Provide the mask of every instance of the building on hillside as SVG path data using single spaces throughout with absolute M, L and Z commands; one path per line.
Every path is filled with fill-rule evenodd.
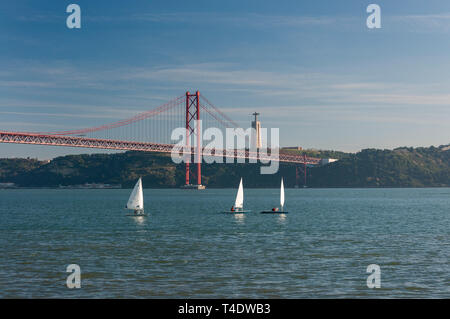
M 320 165 L 324 166 L 322 165 L 325 165 L 338 161 L 338 159 L 328 158 L 323 158 L 322 160 L 321 158 Z
M 292 147 L 283 147 L 280 149 L 285 150 L 299 150 L 299 151 L 303 150 L 303 148 L 299 146 L 294 146 Z
M 0 183 L 0 189 L 13 188 L 17 188 L 16 184 L 15 183 L 7 182 L 5 183 Z

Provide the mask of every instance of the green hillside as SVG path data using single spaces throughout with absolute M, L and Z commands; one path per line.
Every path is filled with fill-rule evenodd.
M 387 150 L 367 149 L 336 162 L 322 167 L 317 168 L 311 171 L 312 177 L 309 182 L 311 186 L 320 187 L 429 187 L 450 186 L 450 151 L 448 147 L 443 146 L 438 148 L 434 147 L 424 148 L 398 148 L 394 150 Z
M 47 163 L 30 159 L 0 159 L 0 183 L 12 182 L 21 187 L 53 187 L 91 183 L 122 184 L 123 187 L 131 187 L 139 176 L 142 176 L 145 187 L 178 187 L 184 183 L 184 165 L 175 165 L 168 154 L 136 152 L 126 152 L 113 154 L 73 155 L 58 157 Z M 341 160 L 325 166 L 308 169 L 307 184 L 311 187 L 450 187 L 450 146 L 424 148 L 400 148 L 393 150 L 366 149 L 355 154 L 330 151 L 306 151 L 309 156 L 337 157 Z M 262 176 L 259 172 L 260 164 L 215 164 L 202 164 L 202 182 L 209 187 L 236 187 L 240 177 L 244 177 L 246 187 L 278 187 L 280 178 L 284 176 L 286 187 L 295 186 L 295 166 L 291 164 L 281 164 L 278 174 Z M 303 179 L 299 180 L 301 187 Z

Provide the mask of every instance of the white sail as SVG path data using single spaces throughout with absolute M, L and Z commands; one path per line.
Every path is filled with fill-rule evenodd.
M 235 202 L 235 208 L 239 208 L 242 209 L 243 207 L 244 198 L 243 187 L 242 178 L 241 178 L 238 191 L 237 194 Z
M 280 203 L 282 210 L 285 202 L 285 197 L 284 188 L 283 177 L 281 180 L 280 198 Z
M 142 185 L 142 181 L 140 177 L 134 188 L 129 198 L 126 208 L 130 209 L 137 210 L 137 209 L 142 210 L 144 209 L 143 194 Z

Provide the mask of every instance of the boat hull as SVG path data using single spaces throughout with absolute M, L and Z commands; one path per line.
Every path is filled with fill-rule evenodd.
M 287 214 L 290 212 L 284 211 L 263 211 L 259 213 L 263 214 Z
M 234 214 L 239 214 L 248 213 L 252 211 L 250 210 L 244 210 L 240 211 L 224 211 L 221 213 Z

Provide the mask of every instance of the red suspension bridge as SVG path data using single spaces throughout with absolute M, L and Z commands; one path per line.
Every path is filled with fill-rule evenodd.
M 188 92 L 160 106 L 127 119 L 104 125 L 82 129 L 51 132 L 22 132 L 0 131 L 0 143 L 32 144 L 117 150 L 126 150 L 169 153 L 173 152 L 190 157 L 195 156 L 196 161 L 186 161 L 186 185 L 190 185 L 190 173 L 192 168 L 189 162 L 196 164 L 196 183 L 201 186 L 201 159 L 207 156 L 238 159 L 268 161 L 276 161 L 305 165 L 317 165 L 321 159 L 304 156 L 282 153 L 275 157 L 266 152 L 252 151 L 248 149 L 210 149 L 202 145 L 201 135 L 203 130 L 210 128 L 239 128 L 238 124 L 231 119 L 197 91 L 194 95 Z M 182 127 L 186 129 L 185 145 L 176 144 L 172 139 L 172 130 Z M 202 124 L 200 130 L 195 122 L 201 120 Z

